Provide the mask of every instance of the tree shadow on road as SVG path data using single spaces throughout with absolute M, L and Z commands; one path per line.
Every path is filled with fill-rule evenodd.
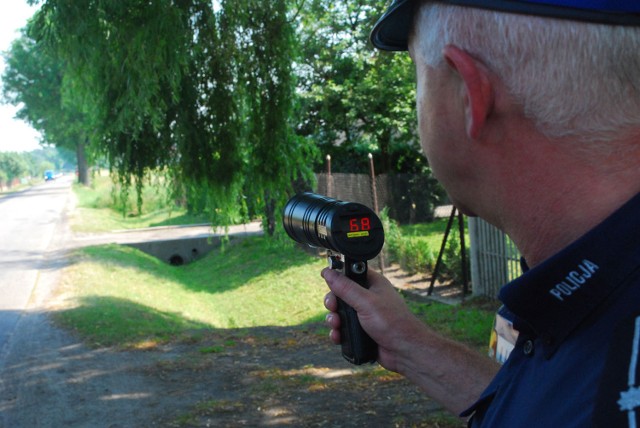
M 460 427 L 465 425 L 447 414 L 403 378 L 372 365 L 357 367 L 350 365 L 340 357 L 338 349 L 330 345 L 321 323 L 292 327 L 261 327 L 242 329 L 207 329 L 175 316 L 132 305 L 130 309 L 141 318 L 156 318 L 175 325 L 175 330 L 185 329 L 172 340 L 136 350 L 107 347 L 87 347 L 73 334 L 57 328 L 45 313 L 25 314 L 20 330 L 24 338 L 13 342 L 1 375 L 0 410 L 6 426 L 94 426 L 98 427 L 159 426 L 173 427 L 242 426 L 314 427 L 319 426 L 359 427 L 371 425 L 401 427 Z

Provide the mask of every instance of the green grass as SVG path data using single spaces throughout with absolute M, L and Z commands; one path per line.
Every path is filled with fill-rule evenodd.
M 385 246 L 391 262 L 396 262 L 407 272 L 411 274 L 432 272 L 435 268 L 448 222 L 448 218 L 437 219 L 432 222 L 412 225 L 398 225 L 395 221 L 391 220 L 383 212 L 383 218 L 385 229 Z M 452 226 L 447 242 L 439 275 L 455 280 L 460 276 L 460 259 L 460 241 L 457 220 Z M 465 227 L 465 246 L 468 252 L 469 244 L 468 228 Z
M 213 252 L 199 261 L 180 267 L 172 266 L 132 248 L 116 245 L 87 248 L 76 252 L 73 265 L 66 269 L 63 279 L 68 307 L 55 315 L 60 323 L 74 330 L 92 345 L 133 347 L 173 340 L 198 340 L 192 332 L 210 329 L 250 328 L 260 326 L 291 326 L 322 320 L 326 314 L 321 301 L 328 289 L 318 273 L 326 264 L 324 259 L 310 256 L 292 245 L 263 237 L 247 239 Z M 111 181 L 107 176 L 94 177 L 92 188 L 75 187 L 79 207 L 75 217 L 76 231 L 100 231 L 135 228 L 174 223 L 180 224 L 197 222 L 182 212 L 163 207 L 161 201 L 148 204 L 151 211 L 127 217 L 111 208 Z M 411 302 L 412 310 L 435 328 L 456 339 L 478 347 L 486 346 L 493 318 L 493 311 L 466 305 L 450 307 L 444 304 Z M 403 257 L 418 269 L 424 270 L 429 256 L 435 262 L 446 226 L 446 218 L 427 224 L 389 227 L 387 245 L 399 247 L 404 251 Z M 203 349 L 202 353 L 219 353 L 219 348 Z
M 493 324 L 495 313 L 499 306 L 497 301 L 484 298 L 475 298 L 454 306 L 431 302 L 426 303 L 408 302 L 411 309 L 420 319 L 444 335 L 452 339 L 466 344 L 482 353 L 486 352 Z
M 102 173 L 93 177 L 90 188 L 78 184 L 74 185 L 74 190 L 77 200 L 77 205 L 71 223 L 72 231 L 86 233 L 93 233 L 160 226 L 194 224 L 209 223 L 207 216 L 190 214 L 183 208 L 176 206 L 171 199 L 169 191 L 163 179 L 159 178 L 146 184 L 143 191 L 144 202 L 141 213 L 137 211 L 134 188 L 131 190 L 125 210 L 118 206 L 119 201 L 113 197 L 117 192 L 117 188 L 109 176 Z
M 326 264 L 324 259 L 310 256 L 292 246 L 274 243 L 263 237 L 252 237 L 213 252 L 203 259 L 181 267 L 171 266 L 130 247 L 112 245 L 86 248 L 77 252 L 73 264 L 64 272 L 62 292 L 66 293 L 68 307 L 55 315 L 59 323 L 73 330 L 93 346 L 116 346 L 135 348 L 150 343 L 178 340 L 201 329 L 229 329 L 265 326 L 291 326 L 321 321 L 326 313 L 321 301 L 328 289 L 318 273 Z M 450 337 L 478 347 L 486 346 L 493 318 L 493 311 L 471 306 L 449 306 L 444 304 L 411 302 L 412 310 L 434 327 Z M 217 352 L 216 348 L 201 352 Z
M 57 323 L 73 331 L 89 345 L 95 347 L 112 346 L 123 349 L 150 349 L 161 343 L 172 342 L 194 345 L 198 352 L 185 360 L 195 366 L 237 346 L 244 332 L 234 332 L 231 339 L 225 334 L 211 344 L 209 332 L 226 329 L 248 329 L 265 326 L 291 326 L 315 324 L 311 331 L 323 330 L 319 325 L 327 313 L 321 301 L 328 290 L 318 272 L 327 264 L 324 259 L 307 255 L 289 242 L 284 243 L 264 237 L 252 237 L 226 245 L 196 262 L 176 268 L 130 247 L 112 245 L 86 248 L 75 252 L 70 266 L 65 268 L 60 289 L 65 304 L 53 315 Z M 486 351 L 495 312 L 495 303 L 475 300 L 454 306 L 431 302 L 418 302 L 407 299 L 410 309 L 435 329 L 482 352 Z M 229 412 L 244 413 L 249 405 L 255 408 L 270 401 L 280 391 L 312 390 L 318 385 L 325 389 L 333 385 L 304 370 L 296 374 L 281 373 L 271 369 L 248 387 L 248 400 L 204 400 L 173 419 L 171 426 L 197 426 L 202 416 Z M 160 208 L 135 216 L 126 216 L 105 206 L 110 182 L 101 180 L 99 189 L 76 188 L 80 206 L 76 219 L 76 231 L 102 231 L 159 225 L 174 221 L 178 224 L 198 222 L 185 216 L 184 212 Z M 416 247 L 415 254 L 438 253 L 447 219 L 426 225 L 402 226 L 397 234 L 407 248 Z M 355 376 L 349 387 L 364 391 L 381 380 L 396 376 L 379 368 L 364 372 L 365 379 Z M 423 426 L 460 427 L 460 419 L 441 413 L 425 417 Z M 181 367 L 184 359 L 162 361 L 166 367 Z M 410 426 L 399 418 L 395 426 Z M 345 388 L 343 383 L 334 383 L 335 387 Z M 424 264 L 413 262 L 423 268 Z
M 425 242 L 432 248 L 439 249 L 442 241 L 448 220 L 447 218 L 440 218 L 428 223 L 424 223 L 409 225 L 403 225 L 399 226 L 401 233 L 405 238 L 413 240 L 419 240 Z
M 208 222 L 204 216 L 196 216 L 188 214 L 185 209 L 175 208 L 170 209 L 166 208 L 138 216 L 132 217 L 124 217 L 122 213 L 112 209 L 103 209 L 99 210 L 83 208 L 80 207 L 75 210 L 72 221 L 72 229 L 74 232 L 87 233 L 94 233 L 162 226 L 197 224 L 204 224 Z
M 181 334 L 194 329 L 223 329 L 262 326 L 284 326 L 301 324 L 322 319 L 324 315 L 322 299 L 327 290 L 318 272 L 325 266 L 325 261 L 305 254 L 290 246 L 273 244 L 265 238 L 249 238 L 237 244 L 215 251 L 200 261 L 181 267 L 173 267 L 134 249 L 115 245 L 88 248 L 78 252 L 75 264 L 66 270 L 63 291 L 67 293 L 71 307 L 56 314 L 59 322 L 73 329 L 94 346 L 107 345 L 135 346 L 146 341 L 164 341 L 179 338 Z

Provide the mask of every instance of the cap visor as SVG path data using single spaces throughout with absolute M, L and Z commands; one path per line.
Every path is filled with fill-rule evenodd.
M 406 51 L 408 48 L 408 38 L 412 23 L 413 15 L 413 2 L 410 0 L 403 0 L 394 3 L 389 8 L 374 26 L 370 36 L 370 40 L 375 47 L 382 50 L 393 51 Z

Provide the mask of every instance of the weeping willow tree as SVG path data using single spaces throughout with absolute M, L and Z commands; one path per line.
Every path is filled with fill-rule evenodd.
M 292 68 L 292 60 L 295 56 L 295 39 L 286 1 L 256 1 L 246 0 L 233 3 L 233 9 L 239 31 L 237 45 L 242 53 L 240 76 L 246 95 L 247 125 L 248 163 L 253 179 L 247 188 L 254 200 L 260 200 L 265 209 L 267 230 L 271 232 L 275 229 L 275 219 L 276 206 L 285 199 L 291 184 L 302 173 L 299 162 L 310 157 L 312 152 L 305 142 L 294 135 L 292 120 L 293 97 L 295 85 Z
M 292 181 L 309 175 L 309 158 L 314 152 L 303 140 L 294 138 L 291 116 L 295 83 L 291 66 L 296 52 L 289 0 L 258 1 L 148 0 L 44 0 L 33 22 L 33 37 L 65 59 L 67 77 L 91 113 L 92 145 L 104 152 L 125 197 L 129 189 L 136 188 L 140 206 L 143 182 L 152 173 L 164 171 L 177 191 L 186 193 L 189 202 L 210 213 L 216 224 L 228 223 L 237 212 L 261 211 L 269 233 L 274 231 L 278 209 L 290 191 Z

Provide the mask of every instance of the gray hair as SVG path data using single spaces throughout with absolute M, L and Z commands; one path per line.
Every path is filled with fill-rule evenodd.
M 415 25 L 421 25 L 418 46 L 428 65 L 437 67 L 443 61 L 442 50 L 448 44 L 454 44 L 479 59 L 502 79 L 513 95 L 522 105 L 526 116 L 533 120 L 539 130 L 550 138 L 571 137 L 580 142 L 592 142 L 610 140 L 630 129 L 640 127 L 640 29 L 633 27 L 610 26 L 489 11 L 474 8 L 428 3 L 421 7 Z

